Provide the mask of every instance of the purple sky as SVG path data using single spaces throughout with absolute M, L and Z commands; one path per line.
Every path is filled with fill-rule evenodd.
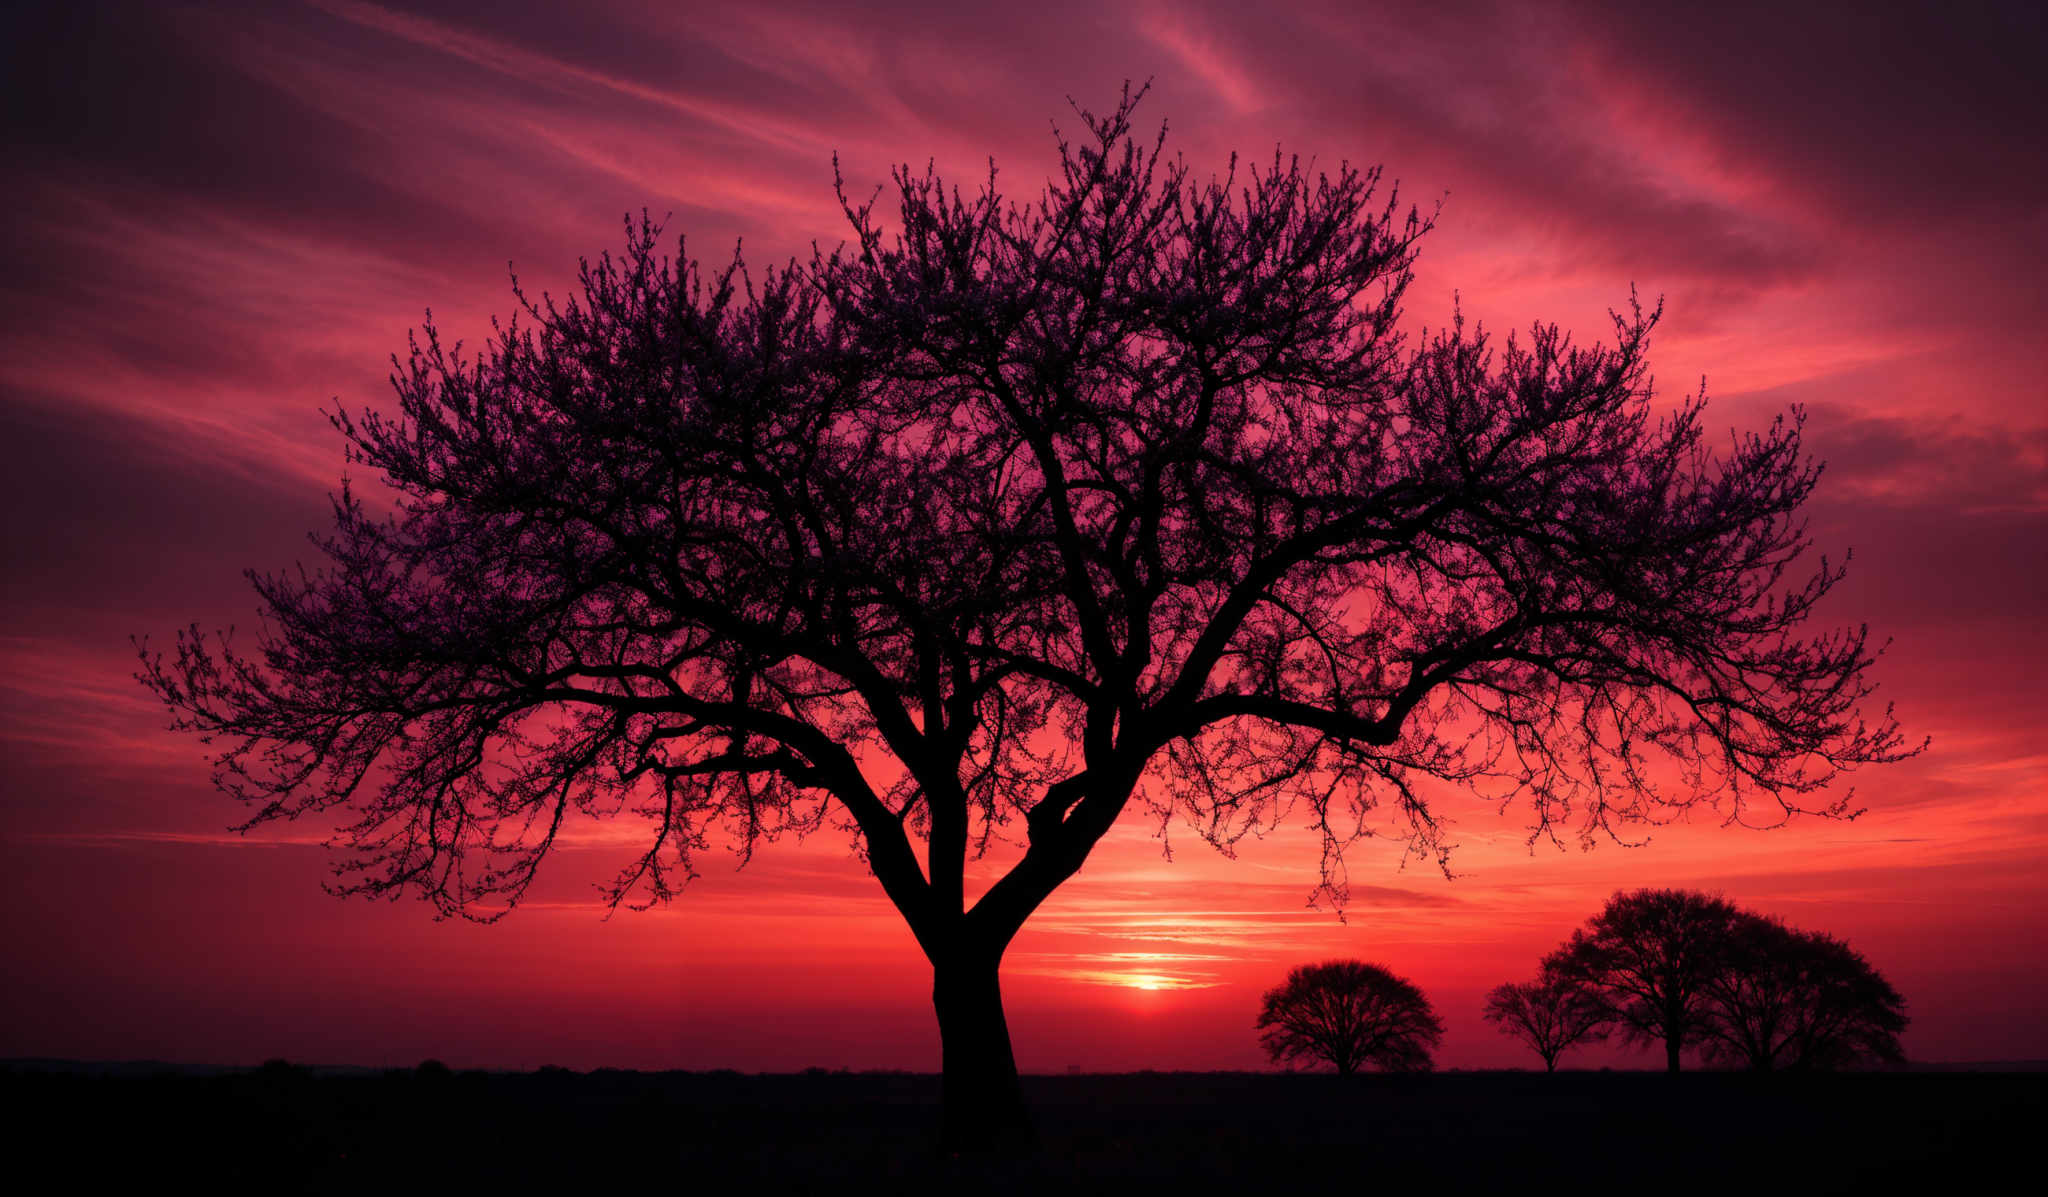
M 548 898 L 494 928 L 430 923 L 425 907 L 337 902 L 322 895 L 317 828 L 237 841 L 195 744 L 171 736 L 132 674 L 131 635 L 255 620 L 242 570 L 303 560 L 343 463 L 322 407 L 383 404 L 388 357 L 425 310 L 471 338 L 508 307 L 507 262 L 534 291 L 567 283 L 577 258 L 618 244 L 621 215 L 648 207 L 705 259 L 769 262 L 841 239 L 831 157 L 860 192 L 905 160 L 1033 193 L 1054 161 L 1051 125 L 1112 104 L 1124 79 L 1153 80 L 1140 114 L 1205 172 L 1236 151 L 1382 163 L 1405 197 L 1443 208 L 1408 301 L 1414 327 L 1465 314 L 1502 329 L 1555 319 L 1592 338 L 1633 285 L 1668 308 L 1652 360 L 1672 396 L 1707 382 L 1710 424 L 1753 428 L 1794 402 L 1808 406 L 1810 448 L 1829 463 L 1810 530 L 1831 558 L 1853 547 L 1852 575 L 1822 615 L 1895 640 L 1874 674 L 1928 755 L 1857 779 L 1867 817 L 1754 833 L 1701 820 L 1637 849 L 1529 856 L 1514 816 L 1460 807 L 1455 882 L 1361 851 L 1349 922 L 1302 908 L 1316 865 L 1305 841 L 1275 840 L 1236 863 L 1190 847 L 1168 865 L 1141 827 L 1120 832 L 1020 938 L 1004 974 L 1024 1067 L 1256 1067 L 1256 995 L 1309 956 L 1381 958 L 1431 991 L 1451 1025 L 1446 1064 L 1525 1063 L 1476 1016 L 1484 988 L 1523 973 L 1617 886 L 1695 885 L 1852 939 L 1913 1003 L 1908 1050 L 1923 1058 L 2048 1057 L 2048 754 L 2041 749 L 2048 612 L 2048 154 L 2047 37 L 2038 5 L 1177 5 L 425 4 L 321 3 L 13 5 L 5 18 L 5 272 L 0 274 L 0 478 L 7 505 L 0 675 L 0 939 L 8 974 L 0 1055 L 391 1062 L 663 1067 L 933 1066 L 937 1049 L 917 950 L 843 844 L 778 845 L 737 875 L 716 870 L 670 910 L 600 922 L 588 881 L 609 875 L 622 829 L 588 827 L 551 874 Z

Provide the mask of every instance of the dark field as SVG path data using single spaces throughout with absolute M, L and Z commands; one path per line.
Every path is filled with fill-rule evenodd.
M 962 1192 L 1135 1190 L 1160 1181 L 1191 1189 L 1329 1178 L 1372 1192 L 1392 1183 L 1451 1193 L 1500 1189 L 1716 1193 L 1955 1192 L 1979 1177 L 2030 1190 L 2038 1164 L 2044 1073 L 1909 1073 L 1824 1076 L 1460 1073 L 1410 1077 L 1158 1074 L 1026 1078 L 1044 1146 L 1026 1161 L 943 1160 L 932 1152 L 936 1078 L 888 1074 L 393 1073 L 319 1074 L 283 1067 L 216 1075 L 64 1071 L 17 1063 L 0 1069 L 15 1168 L 49 1164 L 65 1190 L 96 1191 L 108 1182 L 198 1180 L 211 1188 L 360 1193 L 564 1190 L 636 1181 L 687 1194 L 709 1184 L 738 1184 L 743 1192 L 820 1191 L 872 1178 L 957 1184 Z

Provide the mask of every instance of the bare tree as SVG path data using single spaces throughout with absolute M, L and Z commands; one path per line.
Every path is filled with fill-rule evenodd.
M 1554 1072 L 1561 1055 L 1572 1046 L 1604 1040 L 1612 1019 L 1599 998 L 1582 984 L 1553 969 L 1544 969 L 1533 982 L 1503 983 L 1488 994 L 1483 1016 L 1502 1032 L 1530 1046 L 1544 1061 L 1547 1072 Z
M 1750 914 L 1735 926 L 1723 966 L 1708 984 L 1703 1046 L 1707 1058 L 1761 1071 L 1834 1069 L 1866 1063 L 1901 1064 L 1905 1058 L 1898 1037 L 1908 1024 L 1903 997 L 1862 955 L 1831 935 L 1796 930 L 1773 918 Z
M 943 1049 L 946 1139 L 961 1146 L 1018 1136 L 1027 1125 L 1000 998 L 998 966 L 1016 931 L 1133 805 L 1162 825 L 1179 815 L 1221 848 L 1297 809 L 1324 841 L 1320 897 L 1343 900 L 1343 846 L 1377 831 L 1438 862 L 1449 848 L 1429 783 L 1458 783 L 1526 801 L 1535 835 L 1622 836 L 1706 800 L 1732 818 L 1781 821 L 1843 768 L 1903 755 L 1895 723 L 1860 717 L 1873 652 L 1863 631 L 1797 634 L 1841 569 L 1792 573 L 1807 544 L 1797 515 L 1819 472 L 1800 452 L 1798 414 L 1712 451 L 1703 443 L 1702 397 L 1654 407 L 1644 357 L 1656 312 L 1617 315 L 1612 347 L 1580 346 L 1552 325 L 1498 348 L 1461 321 L 1408 347 L 1395 327 L 1425 217 L 1376 196 L 1377 170 L 1317 174 L 1286 158 L 1204 179 L 1132 130 L 1129 90 L 1116 110 L 1060 144 L 1060 171 L 1033 203 L 947 187 L 931 172 L 896 172 L 897 231 L 844 193 L 851 243 L 759 277 L 664 256 L 649 222 L 630 225 L 625 254 L 584 264 L 579 298 L 533 302 L 470 357 L 426 326 L 394 373 L 398 414 L 336 415 L 354 458 L 397 493 L 388 517 L 343 487 L 321 569 L 255 577 L 267 620 L 253 655 L 192 631 L 169 660 L 143 646 L 143 677 L 189 729 L 217 739 L 219 781 L 266 820 L 337 813 L 340 891 L 421 894 L 443 912 L 495 918 L 520 898 L 566 822 L 581 815 L 644 819 L 648 838 L 607 892 L 615 904 L 667 900 L 720 827 L 745 851 L 783 831 L 847 832 L 929 957 Z M 963 862 L 999 843 L 1020 853 L 985 893 L 966 892 Z M 1648 783 L 1658 753 L 1686 766 L 1679 788 Z
M 1445 1028 L 1421 989 L 1380 965 L 1353 960 L 1296 966 L 1282 985 L 1265 993 L 1257 1024 L 1267 1056 L 1276 1063 L 1327 1063 L 1347 1077 L 1365 1066 L 1387 1071 L 1428 1071 Z
M 1732 931 L 1747 916 L 1721 897 L 1689 890 L 1647 889 L 1615 894 L 1604 908 L 1545 961 L 1543 968 L 1600 1000 L 1613 1024 L 1632 1042 L 1662 1044 L 1670 1073 L 1680 1071 L 1682 1049 L 1698 1043 L 1707 1026 L 1707 989 L 1723 968 L 1729 952 Z

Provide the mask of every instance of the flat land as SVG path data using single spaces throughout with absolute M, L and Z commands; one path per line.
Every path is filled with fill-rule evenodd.
M 933 1151 L 937 1078 L 895 1074 L 576 1073 L 318 1072 L 279 1066 L 202 1076 L 133 1066 L 107 1070 L 17 1062 L 0 1066 L 13 1168 L 62 1179 L 65 1191 L 102 1191 L 107 1183 L 193 1179 L 219 1189 L 325 1193 L 594 1191 L 598 1185 L 644 1182 L 687 1193 L 709 1184 L 740 1184 L 753 1193 L 940 1184 L 966 1193 L 1131 1191 L 1162 1183 L 1197 1191 L 1250 1184 L 1257 1193 L 1294 1180 L 1437 1192 L 1534 1191 L 1714 1192 L 1746 1197 L 1777 1193 L 1969 1192 L 1971 1182 L 2036 1174 L 2048 1073 L 1930 1072 L 1804 1076 L 1613 1073 L 1447 1073 L 1415 1077 L 1156 1073 L 1026 1078 L 1042 1147 L 1024 1160 L 948 1159 Z

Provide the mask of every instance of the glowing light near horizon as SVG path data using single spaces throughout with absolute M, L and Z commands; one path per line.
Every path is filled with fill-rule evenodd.
M 1222 983 L 1210 978 L 1159 973 L 1121 973 L 1120 972 L 1077 972 L 1065 974 L 1069 978 L 1095 984 L 1148 992 L 1174 992 L 1212 988 Z
M 1229 957 L 1201 954 L 1128 952 L 1124 953 L 1033 953 L 1037 961 L 1012 970 L 1015 974 L 1049 977 L 1064 981 L 1149 992 L 1168 992 L 1210 989 L 1226 983 L 1210 969 L 1185 967 L 1190 963 L 1229 962 Z M 1128 971 L 1119 966 L 1132 966 L 1143 971 Z

